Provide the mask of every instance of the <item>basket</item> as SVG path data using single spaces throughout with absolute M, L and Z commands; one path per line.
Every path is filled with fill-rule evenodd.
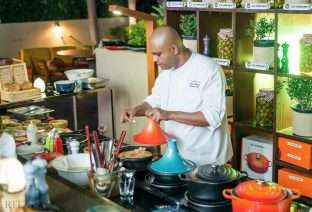
M 28 76 L 27 73 L 26 64 L 24 63 L 18 63 L 16 64 L 8 65 L 4 66 L 0 66 L 0 80 L 1 96 L 1 100 L 11 102 L 15 102 L 41 98 L 41 94 L 40 89 L 34 88 L 26 90 L 14 91 L 6 91 L 2 90 L 2 86 L 7 83 L 16 83 L 20 84 L 25 82 L 29 82 Z

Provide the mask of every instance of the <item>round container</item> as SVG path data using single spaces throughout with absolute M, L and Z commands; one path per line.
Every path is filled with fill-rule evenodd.
M 180 174 L 180 180 L 188 182 L 188 189 L 190 197 L 195 200 L 202 201 L 224 201 L 222 194 L 223 189 L 228 188 L 233 188 L 243 179 L 247 177 L 247 174 L 243 172 L 239 172 L 232 168 L 225 166 L 212 165 L 208 164 L 209 165 L 204 165 L 197 168 L 191 172 L 184 174 Z
M 75 87 L 75 82 L 70 80 L 59 80 L 61 81 L 57 81 L 54 83 L 55 89 L 56 91 L 62 94 L 71 93 L 74 91 Z
M 273 124 L 273 105 L 274 91 L 270 89 L 260 89 L 258 93 L 256 95 L 256 124 L 263 127 L 271 127 Z
M 233 48 L 233 34 L 232 29 L 221 29 L 219 33 L 218 32 L 217 45 L 217 54 L 218 58 L 232 60 Z
M 233 212 L 261 212 L 265 211 L 270 212 L 281 212 L 290 211 L 291 201 L 300 197 L 300 195 L 296 192 L 290 192 L 284 188 L 275 183 L 260 181 L 251 180 L 240 183 L 236 188 L 232 189 L 225 189 L 223 192 L 224 197 L 232 200 L 232 208 Z
M 304 73 L 311 72 L 312 72 L 312 34 L 304 34 L 302 38 L 300 40 L 300 71 Z
M 152 153 L 151 156 L 139 158 L 123 158 L 119 157 L 119 159 L 122 163 L 124 168 L 138 171 L 143 171 L 147 169 L 148 164 L 152 161 L 153 157 L 154 148 L 152 147 L 144 147 L 146 150 Z M 134 150 L 140 148 L 140 146 L 132 145 L 130 146 L 126 146 L 122 147 L 121 152 L 120 150 L 119 156 L 122 152 Z

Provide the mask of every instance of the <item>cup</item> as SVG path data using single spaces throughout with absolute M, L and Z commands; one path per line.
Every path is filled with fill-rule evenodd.
M 108 170 L 104 168 L 97 168 L 95 178 L 95 191 L 100 195 L 106 197 L 110 197 L 115 183 L 114 177 L 114 173 L 108 172 Z
M 134 174 L 135 172 L 136 171 L 123 168 L 123 169 L 120 170 L 119 175 L 118 181 L 119 185 L 119 189 L 120 197 L 121 200 L 133 200 L 135 184 L 135 179 Z

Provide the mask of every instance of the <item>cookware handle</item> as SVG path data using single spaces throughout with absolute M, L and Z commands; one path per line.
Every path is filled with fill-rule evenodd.
M 178 176 L 181 181 L 189 182 L 190 180 L 190 178 L 186 175 L 188 174 L 186 174 L 182 173 L 184 174 L 179 174 Z
M 224 197 L 227 199 L 233 199 L 232 189 L 224 189 L 222 192 Z
M 298 199 L 301 195 L 300 191 L 296 189 L 291 189 L 291 198 L 290 196 L 291 200 L 293 200 Z
M 240 180 L 246 180 L 248 177 L 248 173 L 245 171 L 240 171 Z

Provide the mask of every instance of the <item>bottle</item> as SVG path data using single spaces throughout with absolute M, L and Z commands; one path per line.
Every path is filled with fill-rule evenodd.
M 31 142 L 32 146 L 34 144 L 37 144 L 38 140 L 37 132 L 37 128 L 35 124 L 31 121 L 27 127 L 26 133 L 27 137 L 27 141 Z

